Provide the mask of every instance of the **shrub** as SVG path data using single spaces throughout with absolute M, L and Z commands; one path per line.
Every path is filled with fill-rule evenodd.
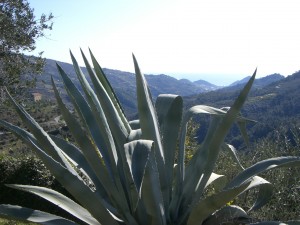
M 299 218 L 300 206 L 299 202 L 300 200 L 300 167 L 295 167 L 293 168 L 286 168 L 275 171 L 271 170 L 262 175 L 263 177 L 272 183 L 274 188 L 272 197 L 266 206 L 262 210 L 256 211 L 251 214 L 254 217 L 267 220 L 279 220 L 283 221 L 292 218 Z M 263 160 L 272 156 L 284 156 L 289 155 L 300 156 L 300 151 L 299 146 L 296 142 L 295 145 L 289 144 L 289 140 L 283 130 L 281 131 L 276 139 L 272 139 L 268 138 L 261 140 L 252 147 L 247 153 L 242 155 L 241 159 L 245 165 Z M 295 139 L 300 138 L 299 134 L 296 134 Z M 245 207 L 249 207 L 249 204 L 245 204 Z
M 62 187 L 46 168 L 42 161 L 37 158 L 29 155 L 24 157 L 18 156 L 20 157 L 0 156 L 0 175 L 1 173 L 0 182 L 0 204 L 20 204 L 26 207 L 38 208 L 41 210 L 65 216 L 71 218 L 66 212 L 62 210 L 58 207 L 43 199 L 37 196 L 33 196 L 32 194 L 24 192 L 17 192 L 10 188 L 5 186 L 5 184 L 14 183 L 28 185 L 43 186 L 60 192 L 66 194 L 64 195 L 70 196 L 66 190 Z
M 255 72 L 234 103 L 231 108 L 218 109 L 203 105 L 195 106 L 183 113 L 182 97 L 168 94 L 159 96 L 154 106 L 148 86 L 135 58 L 134 62 L 136 75 L 139 121 L 127 121 L 121 106 L 97 61 L 91 53 L 93 69 L 82 52 L 83 58 L 93 84 L 94 89 L 90 86 L 72 54 L 71 55 L 75 70 L 81 83 L 84 97 L 60 66 L 58 68 L 70 98 L 79 116 L 80 122 L 75 119 L 62 101 L 53 79 L 54 91 L 63 116 L 78 146 L 76 146 L 63 139 L 48 135 L 21 106 L 10 97 L 12 103 L 30 132 L 1 120 L 1 125 L 12 131 L 32 147 L 49 170 L 77 201 L 79 205 L 66 196 L 47 188 L 25 185 L 7 185 L 10 187 L 35 194 L 52 202 L 87 224 L 128 224 L 133 225 L 198 224 L 251 223 L 250 219 L 242 208 L 227 204 L 240 195 L 249 190 L 259 188 L 259 195 L 251 210 L 258 209 L 269 200 L 272 188 L 270 183 L 256 174 L 279 167 L 300 165 L 300 157 L 283 157 L 273 158 L 259 162 L 246 169 L 240 165 L 241 173 L 225 184 L 224 177 L 213 172 L 221 147 L 225 147 L 238 162 L 233 146 L 224 144 L 224 139 L 232 124 L 236 121 L 245 137 L 245 125 L 249 120 L 238 115 L 255 78 Z M 211 116 L 211 120 L 205 139 L 186 166 L 185 162 L 185 146 L 187 122 L 196 114 Z M 49 224 L 75 224 L 72 221 L 44 212 L 23 207 L 8 205 L 0 205 L 0 215 Z M 205 191 L 212 183 L 215 188 L 210 192 Z M 174 164 L 176 152 L 178 157 L 175 169 Z

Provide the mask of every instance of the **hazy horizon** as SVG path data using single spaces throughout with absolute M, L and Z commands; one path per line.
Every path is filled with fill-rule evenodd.
M 220 86 L 228 86 L 237 81 L 239 81 L 243 79 L 248 76 L 250 76 L 254 73 L 252 73 L 241 75 L 236 74 L 235 76 L 223 74 L 207 74 L 201 73 L 197 74 L 191 73 L 183 73 L 185 72 L 180 73 L 164 72 L 166 73 L 154 72 L 147 72 L 145 73 L 142 71 L 145 75 L 165 75 L 170 76 L 178 80 L 185 79 L 186 79 L 192 82 L 200 80 L 203 80 L 215 85 Z M 134 73 L 134 71 L 128 71 L 112 68 L 102 67 L 106 69 L 117 70 L 124 72 L 127 72 Z M 260 78 L 265 77 L 269 75 L 276 74 L 284 75 L 279 73 L 275 73 L 263 75 L 264 76 L 257 76 L 256 79 Z M 73 63 L 69 62 L 59 61 L 54 59 L 50 59 L 48 60 L 53 60 L 59 62 L 71 64 Z M 81 64 L 82 67 L 85 67 L 85 64 Z M 294 73 L 292 73 L 288 75 L 292 75 Z

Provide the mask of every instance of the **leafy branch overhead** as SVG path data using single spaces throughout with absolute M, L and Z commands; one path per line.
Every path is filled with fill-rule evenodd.
M 41 58 L 42 52 L 39 57 L 27 56 L 25 54 L 33 51 L 36 47 L 36 39 L 46 36 L 45 31 L 52 30 L 52 22 L 53 16 L 51 13 L 48 15 L 43 14 L 37 19 L 34 14 L 34 9 L 31 8 L 27 0 L 5 0 L 0 2 L 0 79 L 0 86 L 6 86 L 12 90 L 20 83 L 20 74 L 39 73 L 41 72 L 45 61 Z
M 0 119 L 0 125 L 13 132 L 32 148 L 59 182 L 63 185 L 78 203 L 57 192 L 43 187 L 10 184 L 6 186 L 38 195 L 73 215 L 86 224 L 164 225 L 221 224 L 225 221 L 240 224 L 251 224 L 252 220 L 242 208 L 227 204 L 244 192 L 256 188 L 259 193 L 256 201 L 250 210 L 257 210 L 267 203 L 272 193 L 272 185 L 257 174 L 275 168 L 300 165 L 300 157 L 282 157 L 265 160 L 246 168 L 240 163 L 234 147 L 223 142 L 232 124 L 236 122 L 240 126 L 244 137 L 247 137 L 244 124 L 252 121 L 240 115 L 240 111 L 254 82 L 256 71 L 230 108 L 219 109 L 203 105 L 195 106 L 183 112 L 183 101 L 180 96 L 169 94 L 160 95 L 154 105 L 147 83 L 135 57 L 133 55 L 136 77 L 139 120 L 128 121 L 118 100 L 102 69 L 90 51 L 92 66 L 82 51 L 83 58 L 92 83 L 88 82 L 71 52 L 71 56 L 76 73 L 81 85 L 80 91 L 62 68 L 57 66 L 71 101 L 79 117 L 78 121 L 65 105 L 53 79 L 52 83 L 56 98 L 62 114 L 76 142 L 76 146 L 63 139 L 47 134 L 33 118 L 10 96 L 10 100 L 29 131 L 4 121 Z M 45 224 L 76 224 L 74 222 L 58 216 L 32 209 L 9 205 L 0 205 L 0 215 Z M 197 148 L 187 164 L 185 151 L 189 150 L 186 141 L 188 121 L 196 115 L 210 115 L 210 125 L 204 140 Z M 228 157 L 233 157 L 240 167 L 240 173 L 230 181 L 226 181 L 225 175 L 214 173 L 218 155 L 222 148 L 228 150 Z M 218 186 L 207 196 L 206 191 L 210 185 Z M 275 222 L 259 223 L 260 224 L 280 224 Z M 287 224 L 300 224 L 300 222 L 295 221 Z

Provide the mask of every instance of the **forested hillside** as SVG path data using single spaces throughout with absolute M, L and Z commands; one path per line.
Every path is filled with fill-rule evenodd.
M 250 137 L 252 143 L 260 138 L 269 137 L 274 137 L 279 130 L 281 134 L 286 133 L 288 140 L 293 142 L 293 129 L 299 129 L 300 125 L 300 104 L 299 100 L 300 92 L 299 88 L 300 86 L 300 72 L 297 72 L 287 77 L 271 83 L 265 86 L 257 85 L 253 87 L 244 107 L 243 106 L 242 114 L 246 117 L 257 121 L 257 123 L 248 123 L 248 130 Z M 185 97 L 186 108 L 198 104 L 210 105 L 219 108 L 229 106 L 233 103 L 233 101 L 239 93 L 238 89 L 242 85 L 238 84 L 237 86 L 230 87 L 216 91 L 189 97 Z M 243 142 L 238 130 L 235 128 L 231 133 L 229 138 L 235 146 L 241 146 Z

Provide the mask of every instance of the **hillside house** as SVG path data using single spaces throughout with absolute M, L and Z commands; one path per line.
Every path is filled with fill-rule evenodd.
M 37 92 L 33 93 L 32 92 L 33 99 L 35 102 L 40 101 L 42 98 L 42 94 Z

